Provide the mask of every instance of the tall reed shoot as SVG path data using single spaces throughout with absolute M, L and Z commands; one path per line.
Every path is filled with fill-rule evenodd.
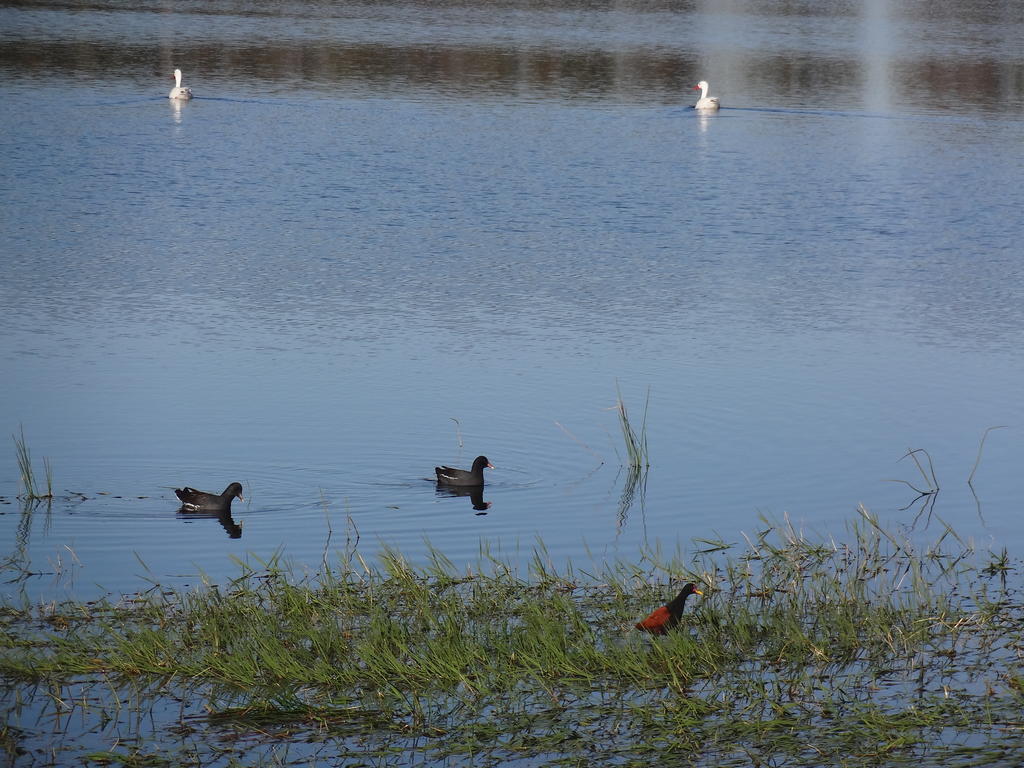
M 646 423 L 650 392 L 648 388 L 644 409 L 643 416 L 639 431 L 634 428 L 630 420 L 626 406 L 619 389 L 616 383 L 617 397 L 617 402 L 616 406 L 626 448 L 629 466 L 635 470 L 648 467 L 649 459 L 646 432 Z
M 52 466 L 48 458 L 43 459 L 46 487 L 45 494 L 41 489 L 37 489 L 35 476 L 30 453 L 24 434 L 23 427 L 19 427 L 19 435 L 11 435 L 15 445 L 17 462 L 19 467 L 21 485 L 24 491 L 19 498 L 32 499 L 53 498 L 53 488 Z

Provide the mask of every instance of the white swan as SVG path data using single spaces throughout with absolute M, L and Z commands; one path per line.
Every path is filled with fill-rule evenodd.
M 711 97 L 707 95 L 709 86 L 707 81 L 702 80 L 692 88 L 701 91 L 701 96 L 694 106 L 695 109 L 702 110 L 718 110 L 720 107 L 720 101 L 718 97 Z
M 192 92 L 190 88 L 181 86 L 182 77 L 182 73 L 180 69 L 175 69 L 174 71 L 175 87 L 171 89 L 168 97 L 171 99 L 187 100 L 192 98 Z

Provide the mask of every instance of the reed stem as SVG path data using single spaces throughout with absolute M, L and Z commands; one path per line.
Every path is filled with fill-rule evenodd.
M 616 407 L 625 444 L 629 466 L 636 470 L 649 467 L 649 457 L 646 430 L 647 415 L 650 395 L 650 391 L 648 387 L 642 419 L 639 430 L 635 429 L 631 423 L 626 405 L 622 397 L 618 382 L 616 382 L 617 400 Z

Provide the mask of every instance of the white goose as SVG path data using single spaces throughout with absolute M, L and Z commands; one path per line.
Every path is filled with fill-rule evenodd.
M 186 87 L 182 87 L 181 83 L 182 79 L 182 73 L 180 69 L 175 69 L 174 71 L 175 87 L 171 89 L 168 97 L 171 99 L 187 100 L 192 98 L 192 92 L 190 88 Z
M 707 81 L 703 80 L 692 88 L 701 91 L 701 96 L 693 107 L 698 110 L 708 110 L 713 111 L 720 109 L 720 101 L 718 97 L 711 97 L 707 95 L 709 89 L 709 85 Z

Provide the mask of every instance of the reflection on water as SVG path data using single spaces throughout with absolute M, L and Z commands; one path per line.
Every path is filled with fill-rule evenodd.
M 182 507 L 177 514 L 179 518 L 187 522 L 204 519 L 213 519 L 217 520 L 231 539 L 239 539 L 242 535 L 242 528 L 241 524 L 236 523 L 231 514 L 230 510 L 217 512 L 213 511 L 204 511 L 188 510 Z
M 20 508 L 20 515 L 14 542 L 14 549 L 10 557 L 10 561 L 17 564 L 28 563 L 29 559 L 27 556 L 34 519 L 37 514 L 44 514 L 43 532 L 44 536 L 52 524 L 53 499 L 19 498 Z
M 1024 97 L 1024 63 L 1015 53 L 1024 28 L 1015 0 L 965 4 L 910 3 L 895 9 L 882 0 L 822 3 L 629 3 L 581 2 L 546 3 L 524 12 L 516 3 L 372 4 L 283 3 L 270 13 L 263 3 L 216 3 L 167 9 L 160 3 L 125 10 L 121 4 L 75 5 L 73 17 L 59 4 L 25 2 L 0 10 L 0 69 L 21 78 L 132 79 L 141 86 L 181 65 L 202 96 L 226 90 L 265 94 L 307 89 L 383 93 L 426 89 L 466 97 L 603 99 L 680 104 L 696 77 L 712 79 L 728 106 L 757 106 L 947 110 L 969 105 L 988 111 L 1020 111 Z
M 486 512 L 491 506 L 491 502 L 483 500 L 484 486 L 469 486 L 463 487 L 447 485 L 448 484 L 437 483 L 436 488 L 437 497 L 458 497 L 469 498 L 472 509 L 477 511 L 478 515 L 486 514 Z
M 631 510 L 635 507 L 640 516 L 641 525 L 644 523 L 646 508 L 646 490 L 649 467 L 641 467 L 637 465 L 631 465 L 622 469 L 623 481 L 618 506 L 618 517 L 616 531 L 617 537 L 624 531 L 628 523 Z M 642 530 L 643 541 L 647 544 L 646 530 Z
M 173 118 L 175 124 L 181 124 L 184 110 L 188 108 L 189 101 L 187 101 L 176 99 L 168 99 L 168 100 Z

